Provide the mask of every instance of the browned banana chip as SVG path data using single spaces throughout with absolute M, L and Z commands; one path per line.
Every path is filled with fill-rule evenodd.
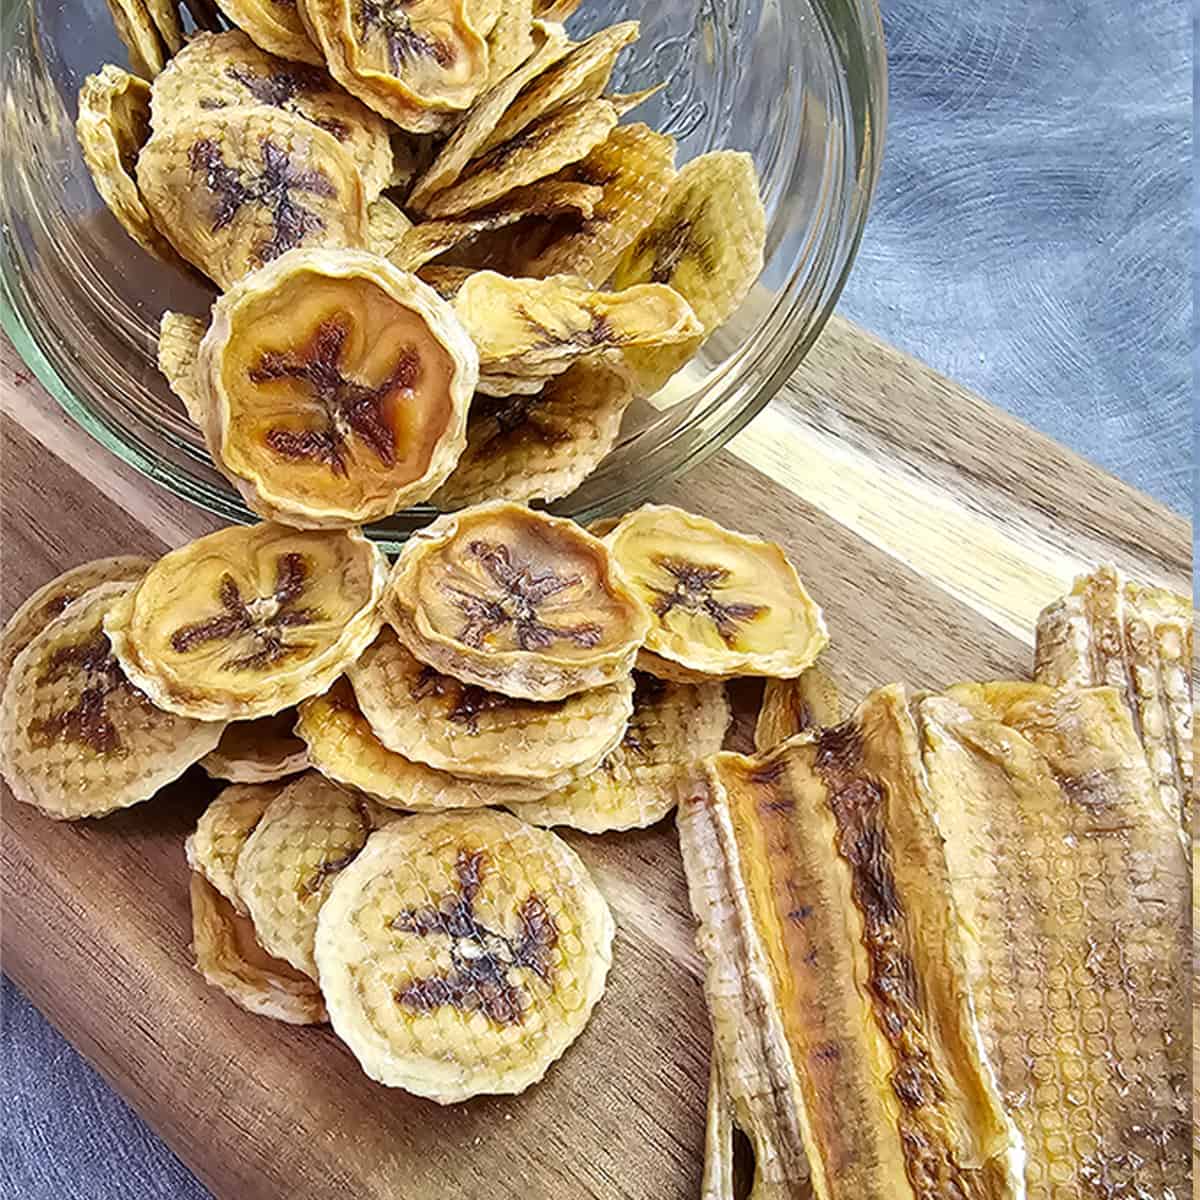
M 126 673 L 164 709 L 213 720 L 251 719 L 275 713 L 325 689 L 374 639 L 380 627 L 378 603 L 385 580 L 386 559 L 359 531 L 302 531 L 264 522 L 255 526 L 226 528 L 165 555 L 109 613 L 104 625 Z
M 550 501 L 571 493 L 591 474 L 613 446 L 619 434 L 623 414 L 634 396 L 625 372 L 601 358 L 580 361 L 542 387 L 533 395 L 513 395 L 501 398 L 477 395 L 470 411 L 466 449 L 448 480 L 434 496 L 434 502 L 445 510 L 493 499 Z
M 151 98 L 152 122 L 157 131 L 196 111 L 238 106 L 267 106 L 281 109 L 307 120 L 326 131 L 348 150 L 360 170 L 367 200 L 372 200 L 390 183 L 393 163 L 389 128 L 385 120 L 340 88 L 323 69 L 277 57 L 262 50 L 241 30 L 197 34 L 155 80 Z
M 419 278 L 434 288 L 443 299 L 452 300 L 460 288 L 475 271 L 471 268 L 443 265 L 432 263 L 419 269 L 417 273 Z
M 381 195 L 368 206 L 368 241 L 371 252 L 382 257 L 386 257 L 392 254 L 413 226 L 411 221 L 395 203 Z
M 257 826 L 270 803 L 287 786 L 280 782 L 256 784 L 237 784 L 224 788 L 208 806 L 198 820 L 196 829 L 185 841 L 185 853 L 189 867 L 200 874 L 242 914 L 246 909 L 237 892 L 235 877 L 237 860 L 249 837 Z
M 312 978 L 318 978 L 312 952 L 318 912 L 339 872 L 355 859 L 373 832 L 395 819 L 395 815 L 364 795 L 341 788 L 316 772 L 309 772 L 290 783 L 273 799 L 237 858 L 234 884 L 250 915 L 260 944 L 270 953 Z
M 444 217 L 468 212 L 489 205 L 514 189 L 537 181 L 582 158 L 609 135 L 617 120 L 615 109 L 605 100 L 591 100 L 567 105 L 474 160 L 453 184 L 432 196 L 426 203 L 425 210 L 430 217 Z
M 232 23 L 247 34 L 264 51 L 280 57 L 318 66 L 323 65 L 321 52 L 311 39 L 303 21 L 298 0 L 216 0 L 217 4 Z
M 517 699 L 451 678 L 418 661 L 388 627 L 348 671 L 360 707 L 383 745 L 409 759 L 462 777 L 505 783 L 542 784 L 548 789 L 562 786 L 578 775 L 590 771 L 620 742 L 632 712 L 633 685 L 629 677 L 558 701 L 540 702 Z
M 331 135 L 310 122 L 279 109 L 259 106 L 222 109 L 191 114 L 153 135 L 137 159 L 137 182 L 153 219 L 184 258 L 205 272 L 222 288 L 228 288 L 243 275 L 294 248 L 325 246 L 364 247 L 367 239 L 367 210 L 361 176 L 349 152 Z
M 407 541 L 390 575 L 384 602 L 385 615 L 414 655 L 443 673 L 504 694 L 536 700 L 558 700 L 579 691 L 608 684 L 628 674 L 651 618 L 624 580 L 603 543 L 570 521 L 506 502 L 494 502 L 442 517 Z
M 288 708 L 279 713 L 249 721 L 234 721 L 228 725 L 216 749 L 202 759 L 199 765 L 212 777 L 239 783 L 258 783 L 279 780 L 298 773 L 308 766 L 305 744 L 293 733 L 297 715 L 295 708 Z
M 106 614 L 139 585 L 127 583 L 103 583 L 87 591 L 33 637 L 13 662 L 0 703 L 0 770 L 16 798 L 57 819 L 96 817 L 145 801 L 216 746 L 225 723 L 193 720 L 157 709 L 145 693 L 131 683 L 117 662 L 103 628 Z
M 98 193 L 124 230 L 145 250 L 169 265 L 183 265 L 171 244 L 157 229 L 139 191 L 135 173 L 139 154 L 150 137 L 150 87 L 145 81 L 112 65 L 105 65 L 98 74 L 87 76 L 80 92 L 76 131 L 83 155 Z
M 511 806 L 513 812 L 522 819 L 539 826 L 569 826 L 592 834 L 655 825 L 695 788 L 699 760 L 720 751 L 731 714 L 723 683 L 711 682 L 696 685 L 673 683 L 638 673 L 633 715 L 621 743 L 606 757 L 599 769 L 536 802 Z
M 645 642 L 646 649 L 671 663 L 714 676 L 751 675 L 794 677 L 811 665 L 829 640 L 821 611 L 805 590 L 793 565 L 778 545 L 730 531 L 707 519 L 670 506 L 647 505 L 627 515 L 604 540 L 637 595 L 651 609 L 654 619 Z
M 161 39 L 152 19 L 145 0 L 106 0 L 118 36 L 127 49 L 132 70 L 146 79 L 152 79 L 165 67 L 166 55 Z
M 196 373 L 200 347 L 208 326 L 207 319 L 166 310 L 160 321 L 157 355 L 157 364 L 172 390 L 182 401 L 190 419 L 202 430 L 207 427 L 206 404 L 204 390 Z
M 197 969 L 206 981 L 249 1012 L 294 1025 L 321 1024 L 328 1019 L 319 988 L 313 980 L 284 962 L 267 954 L 258 943 L 252 922 L 239 912 L 199 873 L 192 871 L 190 885 L 193 949 Z
M 767 679 L 755 730 L 755 748 L 758 753 L 768 751 L 797 733 L 834 727 L 841 721 L 839 689 L 833 678 L 819 666 L 812 666 L 793 679 Z
M 489 89 L 495 86 L 527 60 L 534 51 L 535 43 L 533 32 L 533 0 L 502 0 L 496 22 L 487 39 L 488 57 L 488 69 L 485 87 Z
M 378 739 L 358 705 L 348 678 L 341 678 L 324 694 L 305 701 L 300 705 L 297 731 L 307 744 L 310 763 L 331 780 L 366 793 L 389 808 L 418 812 L 457 808 L 473 808 L 520 803 L 537 799 L 549 789 L 544 785 L 500 783 L 462 778 L 412 761 L 386 748 Z
M 608 906 L 577 855 L 561 839 L 498 811 L 485 811 L 412 816 L 373 836 L 361 856 L 339 876 L 318 919 L 315 954 L 331 1023 L 371 1078 L 442 1103 L 454 1103 L 482 1093 L 519 1093 L 539 1080 L 584 1029 L 606 983 L 614 926 Z

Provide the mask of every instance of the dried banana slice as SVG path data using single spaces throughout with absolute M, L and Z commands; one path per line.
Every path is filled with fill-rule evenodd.
M 321 52 L 310 37 L 303 20 L 298 0 L 215 0 L 221 10 L 232 23 L 247 34 L 264 51 L 282 58 L 319 66 L 324 65 Z
M 474 269 L 454 266 L 444 266 L 437 264 L 430 264 L 421 268 L 417 272 L 419 278 L 434 288 L 443 299 L 452 300 L 466 280 L 474 273 Z
M 608 906 L 577 855 L 555 835 L 531 827 L 504 813 L 487 811 L 413 816 L 373 836 L 360 857 L 340 875 L 319 916 L 315 955 L 331 1022 L 371 1078 L 445 1104 L 486 1093 L 516 1094 L 538 1081 L 581 1033 L 603 991 L 610 962 L 614 926 Z
M 757 675 L 791 678 L 810 666 L 829 640 L 821 611 L 808 594 L 783 550 L 775 544 L 730 531 L 707 519 L 669 506 L 647 505 L 625 516 L 605 541 L 622 570 L 655 618 L 645 644 L 648 652 L 690 671 L 702 672 L 712 676 Z
M 395 203 L 382 196 L 372 202 L 368 208 L 368 242 L 371 252 L 382 257 L 386 257 L 393 253 L 405 237 L 413 229 L 413 223 Z
M 271 523 L 223 529 L 167 554 L 109 611 L 104 624 L 124 671 L 163 709 L 209 719 L 250 719 L 270 715 L 323 690 L 373 641 L 380 628 L 378 604 L 386 576 L 386 559 L 359 531 L 304 532 Z
M 184 47 L 185 41 L 177 0 L 146 0 L 146 7 L 153 25 L 169 55 L 174 56 Z
M 580 5 L 581 0 L 534 0 L 533 9 L 535 18 L 546 21 L 562 22 L 572 15 Z
M 186 116 L 150 137 L 137 160 L 137 184 L 154 221 L 183 257 L 209 275 L 223 289 L 244 275 L 296 247 L 333 246 L 364 247 L 367 239 L 367 211 L 362 179 L 351 155 L 331 135 L 310 122 L 279 109 L 259 106 L 221 109 Z
M 668 682 L 638 673 L 632 717 L 620 744 L 606 757 L 599 769 L 535 802 L 511 806 L 514 814 L 536 826 L 569 826 L 592 834 L 654 825 L 694 792 L 699 775 L 698 762 L 720 751 L 731 715 L 723 684 L 716 682 L 693 685 Z
M 616 111 L 607 101 L 598 99 L 569 104 L 531 125 L 519 135 L 498 145 L 473 161 L 454 183 L 433 195 L 424 203 L 427 216 L 438 218 L 462 214 L 488 205 L 518 187 L 533 183 L 584 157 L 610 134 L 617 121 Z
M 172 245 L 156 228 L 135 180 L 136 166 L 139 154 L 150 137 L 150 87 L 145 81 L 112 65 L 105 65 L 98 74 L 87 76 L 80 91 L 76 133 L 87 166 L 99 195 L 125 231 L 146 251 L 170 265 L 183 265 Z
M 387 807 L 415 812 L 521 803 L 539 798 L 549 789 L 544 785 L 507 784 L 466 779 L 416 763 L 384 747 L 359 707 L 348 678 L 339 679 L 326 694 L 304 701 L 300 706 L 297 733 L 306 741 L 311 764 L 333 781 L 369 794 Z
M 297 716 L 295 708 L 288 708 L 279 713 L 249 721 L 234 721 L 227 726 L 216 749 L 202 759 L 200 765 L 210 777 L 239 783 L 259 783 L 282 779 L 300 772 L 308 766 L 305 744 L 293 733 Z
M 151 97 L 152 126 L 159 131 L 188 115 L 233 106 L 268 106 L 286 111 L 321 127 L 348 150 L 361 173 L 367 201 L 374 200 L 391 181 L 393 165 L 389 126 L 384 119 L 337 86 L 325 71 L 264 52 L 240 29 L 222 33 L 198 33 L 155 80 Z
M 208 327 L 206 319 L 167 310 L 163 313 L 160 323 L 157 352 L 157 365 L 172 390 L 181 400 L 189 417 L 195 425 L 204 430 L 207 424 L 204 390 L 197 373 L 200 346 Z
M 767 679 L 755 730 L 755 749 L 760 753 L 770 749 L 798 733 L 834 727 L 841 721 L 839 689 L 831 676 L 819 666 L 812 666 L 793 679 Z
M 366 796 L 343 789 L 315 772 L 309 772 L 287 785 L 270 804 L 237 858 L 234 887 L 249 911 L 260 944 L 269 953 L 314 979 L 318 977 L 312 949 L 319 909 L 328 896 L 335 877 L 358 856 L 371 834 L 395 819 L 395 815 Z
M 384 615 L 406 645 L 422 661 L 455 678 L 508 695 L 535 700 L 557 700 L 580 691 L 609 684 L 628 674 L 649 625 L 649 615 L 625 582 L 603 544 L 571 522 L 506 502 L 493 502 L 442 517 L 407 541 L 393 568 L 384 599 Z
M 133 582 L 141 578 L 153 564 L 153 558 L 131 555 L 99 559 L 69 569 L 36 590 L 11 616 L 0 633 L 0 693 L 2 693 L 14 661 L 19 653 L 54 619 L 62 614 L 68 606 L 97 586 L 108 583 Z
M 763 1194 L 802 1195 L 811 1190 L 829 1200 L 910 1200 L 954 1196 L 1012 1200 L 1023 1195 L 1021 1138 L 1006 1112 L 981 1045 L 938 830 L 932 818 L 918 740 L 901 687 L 873 692 L 847 723 L 755 758 L 723 753 L 708 760 L 706 787 L 679 808 L 680 841 L 707 969 L 706 988 L 722 1080 L 733 1101 L 737 1123 L 753 1139 Z
M 198 820 L 196 828 L 185 841 L 185 855 L 191 871 L 200 873 L 239 913 L 245 914 L 247 910 L 237 891 L 235 876 L 238 857 L 269 805 L 287 784 L 279 782 L 257 784 L 234 784 L 223 789 L 210 803 Z
M 146 79 L 152 79 L 165 67 L 166 55 L 161 39 L 152 19 L 145 0 L 105 0 L 117 33 L 128 53 L 132 71 Z
M 472 26 L 481 37 L 488 38 L 497 24 L 503 5 L 503 0 L 468 0 L 467 11 L 467 16 Z
M 576 776 L 593 770 L 621 741 L 633 710 L 633 685 L 630 677 L 556 701 L 539 702 L 517 699 L 448 677 L 416 659 L 387 627 L 348 672 L 359 704 L 377 737 L 389 749 L 409 759 L 459 776 L 492 782 L 544 785 L 547 790 L 564 785 Z
M 294 1025 L 321 1024 L 328 1019 L 319 988 L 312 979 L 265 952 L 259 944 L 251 921 L 240 913 L 199 873 L 193 872 L 190 881 L 190 897 L 192 917 L 192 946 L 197 969 L 206 982 L 220 990 L 241 1007 L 252 1013 Z
M 381 518 L 429 496 L 446 479 L 465 445 L 467 411 L 477 380 L 477 354 L 451 307 L 430 288 L 378 256 L 365 252 L 300 250 L 247 277 L 218 300 L 201 350 L 198 375 L 206 387 L 207 439 L 214 457 L 256 511 L 301 527 L 344 526 Z
M 0 770 L 16 798 L 55 819 L 95 818 L 148 799 L 215 747 L 221 735 L 224 722 L 191 720 L 159 709 L 123 673 L 102 627 L 107 614 L 139 585 L 128 583 L 104 583 L 90 589 L 38 632 L 15 658 L 0 701 Z
M 594 471 L 616 442 L 624 413 L 634 396 L 625 372 L 603 359 L 582 360 L 544 385 L 533 379 L 534 394 L 493 398 L 478 394 L 471 409 L 465 450 L 453 472 L 432 500 L 442 509 L 454 509 L 492 499 L 551 501 L 571 493 Z
M 498 84 L 527 60 L 534 51 L 535 43 L 533 28 L 533 0 L 501 0 L 496 22 L 487 37 L 488 67 L 485 88 L 490 89 Z

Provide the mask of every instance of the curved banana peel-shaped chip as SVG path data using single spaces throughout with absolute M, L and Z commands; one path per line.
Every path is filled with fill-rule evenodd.
M 319 66 L 325 65 L 322 54 L 311 38 L 304 22 L 301 0 L 290 3 L 279 0 L 216 0 L 217 4 L 228 19 L 239 29 L 243 31 L 264 51 L 282 58 Z
M 202 432 L 207 426 L 205 390 L 197 373 L 200 347 L 208 327 L 208 319 L 165 310 L 160 321 L 157 351 L 157 365 L 174 394 L 180 398 L 190 419 Z
M 185 841 L 185 854 L 190 869 L 200 874 L 241 914 L 246 914 L 247 910 L 237 891 L 235 876 L 238 857 L 271 802 L 287 785 L 280 782 L 258 784 L 234 784 L 223 789 L 210 803 L 198 820 L 196 828 Z
M 249 721 L 234 721 L 227 726 L 216 748 L 202 759 L 199 765 L 211 777 L 236 783 L 253 784 L 283 779 L 304 770 L 308 764 L 305 744 L 293 733 L 297 715 L 295 708 L 288 708 L 279 713 Z
M 760 753 L 770 749 L 798 733 L 832 727 L 840 723 L 841 717 L 839 690 L 835 680 L 820 666 L 811 666 L 794 679 L 767 679 L 755 730 L 755 750 Z

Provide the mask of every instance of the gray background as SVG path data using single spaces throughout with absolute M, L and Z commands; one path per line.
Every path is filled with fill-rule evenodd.
M 959 0 L 884 0 L 892 72 L 887 157 L 876 206 L 841 311 L 1181 511 L 1191 511 L 1190 288 L 1191 46 L 1189 12 L 1184 0 L 995 0 L 978 6 Z M 0 1034 L 0 1197 L 11 1200 L 191 1200 L 206 1194 L 189 1173 L 5 979 Z

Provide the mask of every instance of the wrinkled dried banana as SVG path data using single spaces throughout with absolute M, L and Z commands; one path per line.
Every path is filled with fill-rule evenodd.
M 245 914 L 247 910 L 238 893 L 235 880 L 236 864 L 243 848 L 271 802 L 287 785 L 281 782 L 258 784 L 236 784 L 226 787 L 213 799 L 199 818 L 196 828 L 185 841 L 185 854 L 190 869 L 201 874 L 240 913 Z
M 833 727 L 841 721 L 839 691 L 833 678 L 819 666 L 812 666 L 793 679 L 767 679 L 755 730 L 755 749 L 760 753 L 770 749 L 798 733 Z
M 200 761 L 200 766 L 212 777 L 237 783 L 259 783 L 282 779 L 304 770 L 308 766 L 305 745 L 293 732 L 297 715 L 294 708 L 287 708 L 280 713 L 250 721 L 234 721 L 227 726 L 216 748 Z
M 319 66 L 324 65 L 321 52 L 310 37 L 303 19 L 301 0 L 216 0 L 217 4 L 228 19 L 251 38 L 261 49 L 279 57 Z

